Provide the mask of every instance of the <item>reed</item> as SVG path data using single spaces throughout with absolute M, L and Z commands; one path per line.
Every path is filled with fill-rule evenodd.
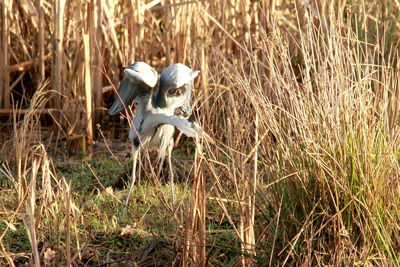
M 112 264 L 151 265 L 155 258 L 169 265 L 314 266 L 399 265 L 400 224 L 399 201 L 400 101 L 398 48 L 400 7 L 397 1 L 336 1 L 316 0 L 238 1 L 114 0 L 102 1 L 5 0 L 1 2 L 0 119 L 6 123 L 5 114 L 10 114 L 13 136 L 1 146 L 1 177 L 12 183 L 2 183 L 0 205 L 3 221 L 0 236 L 1 251 L 0 264 L 18 264 L 25 256 L 34 265 L 57 263 L 69 265 Z M 134 61 L 146 61 L 160 71 L 171 63 L 181 62 L 201 71 L 193 97 L 195 119 L 217 143 L 194 143 L 184 138 L 176 139 L 181 150 L 176 150 L 178 208 L 169 207 L 167 190 L 156 176 L 150 154 L 146 153 L 139 165 L 141 179 L 129 210 L 129 218 L 117 219 L 124 191 L 104 185 L 117 170 L 101 175 L 102 168 L 84 162 L 96 179 L 89 193 L 80 191 L 85 174 L 64 178 L 53 162 L 61 149 L 55 145 L 43 145 L 40 114 L 49 113 L 57 129 L 52 134 L 58 143 L 81 136 L 86 141 L 110 142 L 105 111 L 121 78 L 121 68 Z M 22 231 L 30 243 L 23 255 L 13 252 L 9 237 Z M 124 173 L 129 173 L 128 164 L 119 159 L 112 162 Z M 194 155 L 194 159 L 181 159 L 181 153 Z M 129 120 L 120 117 L 122 126 L 129 126 Z

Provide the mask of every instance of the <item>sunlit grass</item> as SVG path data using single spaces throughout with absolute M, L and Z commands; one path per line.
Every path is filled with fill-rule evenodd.
M 27 109 L 22 115 L 16 109 L 10 123 L 13 133 L 1 147 L 0 165 L 0 264 L 73 264 L 77 266 L 111 264 L 147 266 L 184 264 L 223 266 L 251 265 L 260 266 L 398 266 L 400 262 L 400 112 L 399 60 L 396 50 L 399 36 L 398 3 L 386 2 L 322 1 L 278 1 L 274 7 L 267 1 L 237 1 L 236 5 L 225 1 L 167 4 L 163 2 L 148 10 L 132 14 L 133 7 L 121 1 L 108 1 L 102 6 L 104 13 L 101 30 L 92 33 L 98 37 L 99 47 L 83 47 L 81 29 L 88 23 L 99 30 L 86 14 L 100 8 L 70 1 L 60 26 L 66 31 L 60 50 L 51 50 L 52 64 L 45 65 L 46 59 L 25 63 L 38 71 L 18 79 L 15 66 L 0 73 L 22 81 L 17 83 L 13 95 L 19 100 L 17 92 L 30 92 L 32 97 L 20 100 Z M 138 171 L 138 180 L 127 209 L 127 216 L 122 216 L 123 202 L 129 183 L 132 165 L 129 156 L 114 156 L 107 150 L 91 157 L 88 147 L 84 88 L 103 90 L 105 106 L 112 100 L 111 87 L 118 84 L 122 67 L 134 60 L 144 60 L 159 70 L 178 61 L 202 71 L 193 96 L 194 118 L 217 143 L 197 145 L 194 140 L 182 137 L 174 150 L 176 204 L 171 204 L 167 172 L 157 175 L 154 153 L 142 153 Z M 8 16 L 16 25 L 10 25 L 13 61 L 25 61 L 35 57 L 35 45 L 22 41 L 15 43 L 14 38 L 24 24 L 17 17 L 26 10 L 26 1 L 11 2 L 21 7 Z M 94 115 L 99 116 L 99 128 L 103 132 L 96 141 L 102 145 L 116 137 L 123 139 L 114 129 L 128 126 L 126 119 L 116 118 L 111 125 L 109 118 L 100 114 L 103 103 L 97 99 Z M 55 124 L 51 145 L 44 142 L 41 125 L 45 123 L 38 112 L 41 108 L 54 106 L 57 110 L 45 116 Z M 84 48 L 96 50 L 91 61 L 93 84 L 85 87 L 82 61 Z M 39 33 L 35 27 L 36 16 L 27 16 L 31 31 L 19 33 L 34 39 Z M 40 66 L 44 67 L 46 77 L 53 73 L 51 83 L 37 83 Z M 46 7 L 41 21 L 53 26 L 53 12 Z M 43 28 L 47 39 L 56 38 L 47 26 Z M 102 86 L 94 81 L 99 74 L 103 75 Z M 75 157 L 67 157 L 71 146 Z M 1 79 L 1 93 L 6 80 Z M 205 256 L 201 258 L 203 247 L 205 241 Z M 63 106 L 56 104 L 61 97 Z

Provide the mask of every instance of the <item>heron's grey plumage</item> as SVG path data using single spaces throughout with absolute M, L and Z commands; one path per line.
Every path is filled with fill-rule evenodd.
M 160 80 L 157 87 L 158 76 L 154 69 L 144 62 L 137 62 L 132 65 L 124 69 L 124 77 L 118 91 L 119 96 L 117 96 L 108 113 L 111 115 L 117 114 L 134 101 L 136 102 L 135 114 L 132 119 L 132 125 L 130 130 L 129 137 L 132 143 L 133 156 L 134 160 L 131 186 L 126 201 L 127 205 L 135 179 L 137 153 L 140 148 L 152 149 L 154 148 L 158 149 L 159 159 L 163 162 L 168 152 L 168 160 L 170 172 L 171 192 L 173 198 L 173 175 L 171 163 L 171 153 L 173 146 L 173 136 L 175 127 L 187 136 L 192 137 L 196 136 L 196 133 L 201 133 L 202 129 L 198 124 L 191 120 L 175 115 L 178 111 L 182 111 L 186 116 L 190 116 L 191 112 L 190 99 L 194 85 L 194 80 L 200 71 L 193 71 L 188 67 L 180 63 L 172 65 L 167 68 L 161 73 Z
M 152 67 L 147 64 L 143 62 L 137 62 L 124 69 L 124 77 L 119 87 L 117 95 L 113 104 L 110 108 L 108 112 L 109 115 L 114 115 L 120 113 L 124 108 L 128 106 L 138 97 L 145 96 L 151 94 L 152 90 L 156 86 L 158 79 L 158 74 Z

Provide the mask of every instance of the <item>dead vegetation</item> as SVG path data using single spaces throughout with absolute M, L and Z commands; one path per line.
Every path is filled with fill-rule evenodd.
M 2 145 L 0 173 L 0 264 L 16 265 L 26 263 L 33 265 L 117 266 L 121 265 L 160 266 L 172 265 L 211 266 L 243 265 L 268 266 L 298 265 L 309 266 L 396 266 L 400 264 L 400 183 L 400 97 L 398 52 L 400 4 L 396 1 L 137 1 L 89 0 L 85 1 L 5 0 L 1 4 L 0 97 L 0 130 L 13 132 Z M 182 62 L 202 72 L 193 97 L 195 118 L 215 140 L 217 144 L 197 143 L 181 137 L 174 158 L 179 178 L 176 190 L 179 207 L 174 211 L 170 206 L 168 186 L 163 183 L 163 177 L 156 177 L 146 154 L 142 157 L 141 174 L 126 218 L 120 218 L 126 177 L 129 173 L 129 160 L 109 152 L 89 158 L 93 140 L 105 147 L 113 142 L 115 123 L 127 126 L 126 120 L 112 121 L 104 114 L 121 76 L 121 68 L 135 61 L 145 61 L 159 70 L 175 62 Z M 80 154 L 79 161 L 64 157 L 62 143 Z M 50 143 L 43 140 L 45 125 L 52 125 Z

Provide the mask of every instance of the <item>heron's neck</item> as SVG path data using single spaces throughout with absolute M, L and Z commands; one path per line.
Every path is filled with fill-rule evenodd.
M 165 94 L 161 87 L 159 87 L 157 91 L 155 93 L 152 98 L 152 104 L 154 108 L 165 108 L 167 105 L 165 97 Z

